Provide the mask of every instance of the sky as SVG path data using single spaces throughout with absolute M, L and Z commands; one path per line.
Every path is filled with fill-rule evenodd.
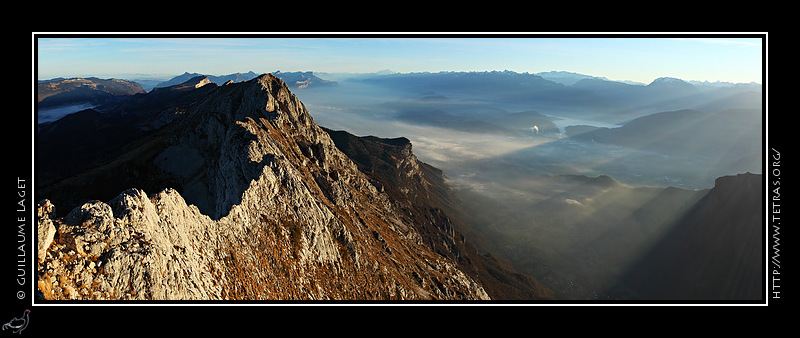
M 48 79 L 57 77 L 146 78 L 171 78 L 185 72 L 218 75 L 252 71 L 259 73 L 273 72 L 312 71 L 322 73 L 365 73 L 387 70 L 398 72 L 480 71 L 505 70 L 533 73 L 552 71 L 566 71 L 607 78 L 612 80 L 648 83 L 659 77 L 673 77 L 685 80 L 763 83 L 764 53 L 764 34 L 707 34 L 660 35 L 656 34 L 582 34 L 553 34 L 545 36 L 534 34 L 306 34 L 222 34 L 210 36 L 189 33 L 177 35 L 151 34 L 45 34 L 33 33 L 32 43 L 35 52 L 33 66 L 37 79 Z

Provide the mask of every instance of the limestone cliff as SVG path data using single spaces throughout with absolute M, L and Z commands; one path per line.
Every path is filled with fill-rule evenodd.
M 317 126 L 301 102 L 289 91 L 285 83 L 271 75 L 263 75 L 250 81 L 208 88 L 214 84 L 203 86 L 204 94 L 190 104 L 157 112 L 155 116 L 171 115 L 168 124 L 124 147 L 129 150 L 119 157 L 54 184 L 62 187 L 48 190 L 55 194 L 91 186 L 119 190 L 115 198 L 89 201 L 60 216 L 55 211 L 59 207 L 46 197 L 39 203 L 38 286 L 44 299 L 186 299 L 209 300 L 265 299 L 275 300 L 358 299 L 491 299 L 483 286 L 461 269 L 452 258 L 433 251 L 415 223 L 411 224 L 389 194 L 380 191 L 347 155 L 338 150 L 328 133 Z M 166 187 L 155 191 L 145 191 L 142 187 Z

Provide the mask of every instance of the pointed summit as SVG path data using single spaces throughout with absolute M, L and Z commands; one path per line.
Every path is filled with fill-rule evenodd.
M 178 84 L 173 85 L 165 87 L 157 87 L 152 90 L 154 91 L 187 91 L 199 88 L 212 83 L 208 77 L 204 75 L 198 75 Z
M 367 176 L 347 154 L 339 150 L 329 134 L 316 124 L 307 110 L 284 81 L 272 74 L 263 74 L 251 80 L 219 86 L 206 83 L 206 77 L 183 83 L 180 88 L 194 88 L 178 100 L 159 101 L 158 109 L 149 116 L 171 115 L 166 124 L 116 148 L 127 151 L 43 190 L 41 208 L 59 207 L 64 204 L 51 198 L 81 198 L 77 207 L 66 208 L 66 217 L 42 211 L 39 220 L 44 235 L 57 231 L 59 235 L 42 255 L 37 284 L 45 299 L 205 299 L 210 300 L 307 299 L 490 300 L 484 280 L 497 282 L 496 273 L 483 274 L 478 271 L 486 261 L 476 255 L 460 260 L 471 253 L 444 210 L 414 196 L 439 196 L 416 180 L 435 171 L 417 163 L 406 138 L 369 143 L 390 155 L 388 165 L 396 170 L 380 172 L 386 177 Z M 380 191 L 375 185 L 403 178 L 406 184 L 396 193 Z M 63 264 L 65 255 L 75 256 L 73 265 Z M 76 272 L 71 266 L 90 267 Z M 141 99 L 165 97 L 150 94 Z M 521 290 L 535 289 L 521 284 Z M 422 189 L 408 195 L 412 188 Z M 482 262 L 472 266 L 472 259 Z
M 273 74 L 265 73 L 247 81 L 235 83 L 229 83 L 220 87 L 193 110 L 200 112 L 215 113 L 224 113 L 226 121 L 242 121 L 248 118 L 254 119 L 265 118 L 276 121 L 281 125 L 288 127 L 294 132 L 316 139 L 312 134 L 321 132 L 317 130 L 311 133 L 313 129 L 317 128 L 311 116 L 304 105 L 291 91 L 287 83 Z
M 188 86 L 192 86 L 195 88 L 199 88 L 203 86 L 211 83 L 210 79 L 206 76 L 199 76 L 191 79 L 185 82 L 183 85 Z

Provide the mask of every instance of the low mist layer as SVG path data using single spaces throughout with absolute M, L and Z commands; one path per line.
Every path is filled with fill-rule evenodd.
M 652 88 L 615 84 L 617 90 L 605 97 L 597 93 L 553 83 L 547 84 L 547 91 L 527 98 L 521 93 L 506 92 L 498 79 L 493 86 L 453 86 L 454 79 L 438 79 L 441 83 L 406 78 L 399 82 L 383 77 L 373 81 L 337 79 L 339 86 L 297 92 L 321 125 L 358 134 L 409 138 L 419 159 L 443 170 L 450 184 L 458 190 L 470 217 L 470 225 L 485 237 L 483 248 L 499 254 L 523 272 L 532 275 L 553 290 L 559 299 L 613 299 L 620 294 L 607 292 L 609 285 L 619 285 L 619 274 L 661 239 L 678 220 L 713 188 L 717 177 L 761 170 L 762 120 L 759 95 L 753 95 L 749 88 L 739 88 L 745 95 L 733 95 L 734 89 L 703 95 L 705 89 L 687 87 L 689 94 L 661 83 L 662 97 Z M 579 93 L 578 101 L 570 101 L 569 95 Z
M 409 139 L 417 158 L 441 170 L 462 201 L 466 217 L 464 223 L 476 232 L 468 234 L 483 252 L 492 252 L 552 290 L 556 299 L 594 300 L 617 299 L 674 299 L 679 292 L 668 289 L 653 290 L 640 287 L 655 278 L 646 268 L 651 262 L 672 259 L 653 252 L 675 249 L 670 239 L 687 237 L 683 224 L 693 224 L 698 219 L 714 219 L 714 212 L 700 213 L 697 208 L 714 211 L 708 202 L 720 177 L 745 173 L 761 174 L 763 127 L 760 85 L 747 85 L 703 87 L 676 80 L 658 80 L 648 85 L 632 85 L 594 79 L 562 84 L 533 75 L 508 72 L 432 73 L 325 77 L 325 86 L 300 85 L 293 91 L 320 126 L 357 135 Z M 748 276 L 737 274 L 729 284 L 748 290 L 726 290 L 726 296 L 751 299 L 753 254 L 724 250 L 716 254 L 700 250 L 693 255 L 732 255 L 707 258 L 706 262 L 741 261 Z M 718 299 L 714 291 L 693 292 L 683 285 L 680 293 L 694 299 Z M 39 122 L 44 125 L 65 112 L 39 110 Z M 712 239 L 714 231 L 726 231 L 724 221 L 719 221 L 702 235 Z M 164 153 L 177 158 L 193 157 L 177 147 Z M 89 109 L 78 114 L 94 116 L 100 126 L 105 115 Z M 196 167 L 168 166 L 164 169 L 178 173 Z M 164 121 L 150 121 L 146 129 L 155 128 Z M 725 276 L 722 269 L 704 269 Z M 751 208 L 738 207 L 729 209 L 751 212 Z M 740 244 L 730 240 L 725 250 Z M 752 218 L 731 214 L 750 223 Z M 134 96 L 127 107 L 137 102 Z M 747 175 L 745 181 L 757 180 Z

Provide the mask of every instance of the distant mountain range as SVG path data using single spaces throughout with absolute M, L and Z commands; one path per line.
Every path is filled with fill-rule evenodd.
M 563 71 L 551 71 L 547 72 L 541 72 L 534 74 L 548 80 L 566 85 L 573 85 L 578 82 L 585 79 L 591 79 L 605 81 L 612 81 L 607 78 L 603 77 L 599 77 L 588 75 L 571 72 Z M 638 82 L 631 81 L 613 81 L 633 85 L 646 85 Z
M 754 83 L 743 84 L 695 83 L 668 77 L 659 78 L 646 85 L 625 83 L 602 78 L 567 72 L 553 72 L 533 74 L 507 71 L 479 72 L 399 73 L 353 78 L 358 82 L 392 91 L 405 97 L 403 102 L 392 102 L 393 107 L 403 118 L 430 121 L 438 125 L 460 130 L 491 130 L 495 121 L 474 121 L 477 115 L 470 113 L 458 115 L 454 102 L 466 102 L 474 107 L 479 104 L 485 107 L 484 113 L 501 110 L 510 111 L 536 111 L 545 115 L 601 122 L 607 124 L 623 124 L 636 118 L 659 112 L 694 109 L 711 112 L 729 109 L 760 109 L 762 105 L 762 85 Z M 432 102 L 429 98 L 446 98 L 451 102 Z M 469 117 L 471 121 L 453 122 L 452 116 L 462 119 Z M 434 120 L 440 117 L 447 118 L 447 126 Z M 419 102 L 411 102 L 415 96 Z M 496 115 L 488 118 L 495 120 Z
M 669 77 L 659 78 L 646 85 L 611 81 L 605 78 L 563 71 L 544 72 L 533 74 L 508 71 L 473 72 L 399 73 L 385 71 L 350 77 L 348 81 L 380 86 L 405 97 L 418 97 L 420 102 L 408 100 L 389 103 L 404 119 L 465 131 L 476 131 L 514 135 L 526 132 L 535 125 L 541 130 L 543 122 L 515 126 L 523 129 L 509 131 L 507 125 L 498 125 L 497 115 L 480 117 L 473 115 L 466 117 L 456 113 L 455 105 L 440 98 L 457 102 L 468 98 L 471 103 L 476 101 L 497 112 L 497 102 L 516 105 L 512 111 L 536 111 L 544 114 L 601 121 L 613 124 L 620 124 L 648 114 L 685 109 L 716 111 L 735 108 L 758 109 L 762 106 L 762 85 L 753 83 L 743 84 L 691 82 Z M 134 94 L 179 84 L 203 75 L 212 83 L 219 85 L 242 82 L 256 77 L 256 72 L 249 72 L 217 76 L 186 72 L 171 79 L 146 88 L 132 81 L 113 79 L 103 80 L 95 78 L 79 79 L 56 79 L 39 82 L 37 93 L 40 109 L 74 105 L 81 109 L 100 106 L 112 100 L 118 101 Z M 318 77 L 312 72 L 277 72 L 273 74 L 295 90 L 336 86 L 337 82 Z M 46 116 L 40 115 L 40 121 L 50 121 L 63 116 L 63 112 L 46 112 Z M 432 99 L 444 102 L 447 108 Z M 552 126 L 550 132 L 560 132 Z
M 59 78 L 37 82 L 37 101 L 39 108 L 43 108 L 63 106 L 76 104 L 89 103 L 96 105 L 104 104 L 122 98 L 140 93 L 146 92 L 138 83 L 130 81 L 117 79 L 101 79 L 94 77 L 87 78 Z
M 571 88 L 579 88 L 585 90 L 600 90 L 607 94 L 614 95 L 616 91 L 623 90 L 627 91 L 666 86 L 702 89 L 735 88 L 745 90 L 760 90 L 762 85 L 755 83 L 734 83 L 726 82 L 690 81 L 667 77 L 661 77 L 648 84 L 631 81 L 619 81 L 601 77 L 565 71 L 553 71 L 533 73 L 520 73 L 508 71 L 462 72 L 443 72 L 399 73 L 386 70 L 380 72 L 365 74 L 350 74 L 352 78 L 363 79 L 370 81 L 392 82 L 397 85 L 397 80 L 409 81 L 423 78 L 441 85 L 444 78 L 454 80 L 471 78 L 490 79 L 498 81 L 523 81 L 528 89 L 539 89 L 556 84 Z M 237 82 L 247 81 L 256 77 L 260 74 L 253 71 L 243 73 L 239 72 L 225 75 L 215 75 L 185 72 L 166 81 L 129 79 L 125 80 L 115 79 L 102 80 L 95 77 L 86 78 L 85 80 L 124 83 L 136 83 L 147 92 L 158 87 L 167 87 L 181 83 L 198 76 L 206 76 L 213 83 L 221 85 L 228 81 Z M 297 89 L 335 85 L 337 82 L 321 78 L 312 71 L 299 72 L 285 72 L 277 71 L 272 74 L 283 80 L 293 89 Z M 56 78 L 48 80 L 38 80 L 39 87 L 46 83 L 52 84 L 68 80 L 63 78 Z M 336 75 L 325 73 L 320 73 L 325 75 L 338 76 L 345 76 L 341 74 Z M 40 94 L 39 102 L 45 97 Z M 574 92 L 571 94 L 581 94 L 581 92 Z
M 480 252 L 468 226 L 474 222 L 465 210 L 492 209 L 487 225 L 526 223 L 534 219 L 511 211 L 536 211 L 537 223 L 559 224 L 554 233 L 528 231 L 517 233 L 563 239 L 565 246 L 582 254 L 578 268 L 605 261 L 631 246 L 632 234 L 665 214 L 664 225 L 681 215 L 680 224 L 692 225 L 672 233 L 652 255 L 630 270 L 631 282 L 613 289 L 619 299 L 675 298 L 640 287 L 664 278 L 647 267 L 666 267 L 669 284 L 688 288 L 707 279 L 692 277 L 709 266 L 691 264 L 692 257 L 703 257 L 715 269 L 744 257 L 740 271 L 729 276 L 746 275 L 746 288 L 732 287 L 731 291 L 760 289 L 759 280 L 750 278 L 760 251 L 734 252 L 740 243 L 750 249 L 755 235 L 734 236 L 705 249 L 729 223 L 748 234 L 758 228 L 758 204 L 748 200 L 759 191 L 760 176 L 750 174 L 720 181 L 710 193 L 671 188 L 631 189 L 606 176 L 558 175 L 538 181 L 519 181 L 518 189 L 553 187 L 557 194 L 535 202 L 514 198 L 520 206 L 484 199 L 470 205 L 449 188 L 442 171 L 417 159 L 407 138 L 362 137 L 317 126 L 303 102 L 289 90 L 335 85 L 308 72 L 265 74 L 248 79 L 253 72 L 214 78 L 186 72 L 173 84 L 141 91 L 130 81 L 97 79 L 56 94 L 41 93 L 42 102 L 51 97 L 87 92 L 109 95 L 110 84 L 119 85 L 119 98 L 39 126 L 36 147 L 36 189 L 42 236 L 37 274 L 38 290 L 44 299 L 449 299 L 552 299 L 552 292 L 534 279 L 511 270 L 490 251 Z M 760 85 L 709 86 L 663 77 L 645 86 L 559 72 L 539 75 L 503 72 L 387 73 L 357 79 L 363 83 L 380 85 L 397 96 L 385 105 L 407 121 L 466 131 L 530 132 L 534 125 L 541 134 L 557 132 L 550 110 L 605 113 L 629 123 L 619 128 L 585 128 L 572 136 L 627 146 L 642 146 L 641 139 L 654 140 L 645 146 L 658 148 L 665 139 L 678 139 L 689 148 L 691 135 L 706 135 L 714 124 L 740 113 L 754 120 L 748 132 L 759 134 L 758 114 L 746 110 L 761 103 Z M 529 246 L 522 256 L 528 264 L 538 264 L 552 252 Z M 574 242 L 581 230 L 577 225 L 591 226 L 600 237 Z M 630 225 L 622 231 L 604 233 L 596 221 L 605 216 L 607 226 Z M 505 112 L 496 102 L 519 102 L 522 109 Z M 496 157 L 487 163 L 505 167 L 514 163 Z M 692 243 L 693 251 L 681 251 L 681 243 Z M 63 79 L 40 83 L 48 87 Z M 752 298 L 749 292 L 731 295 Z M 692 239 L 694 229 L 704 230 Z M 696 209 L 688 206 L 701 199 Z
M 250 71 L 246 73 L 235 73 L 226 75 L 216 76 L 212 75 L 186 72 L 167 81 L 162 82 L 155 85 L 156 88 L 163 87 L 168 87 L 179 84 L 199 76 L 205 76 L 213 83 L 220 85 L 224 84 L 229 81 L 236 83 L 250 80 L 257 77 L 260 74 Z M 299 89 L 312 87 L 334 85 L 335 82 L 322 79 L 314 75 L 312 71 L 304 72 L 285 72 L 277 71 L 272 74 L 288 84 L 292 89 Z
M 600 77 L 565 71 L 551 71 L 547 72 L 541 72 L 533 74 L 548 80 L 566 85 L 574 85 L 582 80 L 596 80 L 610 82 L 615 82 L 630 85 L 637 85 L 644 86 L 648 85 L 647 83 L 625 80 L 611 80 L 605 77 Z M 712 82 L 707 81 L 685 80 L 668 77 L 662 77 L 654 80 L 653 82 L 661 82 L 674 81 L 685 82 L 695 86 L 716 87 L 725 87 L 747 85 L 758 85 L 754 83 L 735 83 L 718 81 Z

